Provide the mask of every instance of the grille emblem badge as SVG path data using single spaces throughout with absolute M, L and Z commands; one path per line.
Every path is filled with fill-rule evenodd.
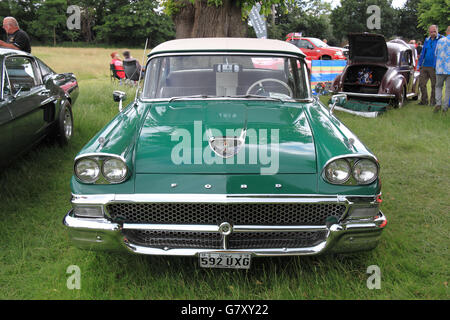
M 227 222 L 222 222 L 219 227 L 219 231 L 222 235 L 226 236 L 232 233 L 232 228 L 231 224 Z

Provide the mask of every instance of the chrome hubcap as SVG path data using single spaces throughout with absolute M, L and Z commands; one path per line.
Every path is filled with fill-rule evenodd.
M 72 119 L 69 110 L 66 109 L 64 117 L 64 133 L 66 138 L 69 139 L 72 135 Z

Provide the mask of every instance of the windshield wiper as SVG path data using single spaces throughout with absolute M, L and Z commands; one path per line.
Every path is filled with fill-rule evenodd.
M 174 100 L 189 99 L 202 98 L 200 99 L 212 98 L 216 98 L 219 96 L 213 95 L 193 95 L 189 96 L 183 96 L 173 97 L 168 101 L 171 102 Z
M 257 98 L 261 99 L 272 100 L 279 101 L 284 103 L 286 101 L 280 98 L 275 97 L 265 96 L 251 94 L 247 94 L 245 95 L 238 95 L 228 96 L 226 97 L 235 98 Z

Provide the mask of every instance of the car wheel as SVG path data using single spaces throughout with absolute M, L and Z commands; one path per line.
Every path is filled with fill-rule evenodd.
M 73 135 L 73 115 L 71 110 L 70 103 L 66 102 L 62 107 L 59 116 L 56 131 L 56 139 L 61 146 L 66 146 Z
M 321 56 L 320 59 L 321 60 L 331 60 L 331 57 L 329 56 L 323 55 L 325 56 Z
M 394 102 L 394 108 L 399 108 L 403 107 L 403 106 L 405 102 L 405 96 L 406 98 L 405 90 L 405 86 L 404 88 L 403 86 L 402 91 L 400 98 L 396 98 Z

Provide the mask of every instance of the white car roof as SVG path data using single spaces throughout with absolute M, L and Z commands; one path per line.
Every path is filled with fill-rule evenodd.
M 11 54 L 17 54 L 26 55 L 30 55 L 29 53 L 22 51 L 14 49 L 12 49 L 8 48 L 0 47 L 0 55 Z
M 269 39 L 245 38 L 187 38 L 167 41 L 155 47 L 149 54 L 153 55 L 161 53 L 191 52 L 220 51 L 233 52 L 237 51 L 248 52 L 258 52 L 283 53 L 294 54 L 300 56 L 305 57 L 304 53 L 299 48 L 294 45 L 284 41 Z

